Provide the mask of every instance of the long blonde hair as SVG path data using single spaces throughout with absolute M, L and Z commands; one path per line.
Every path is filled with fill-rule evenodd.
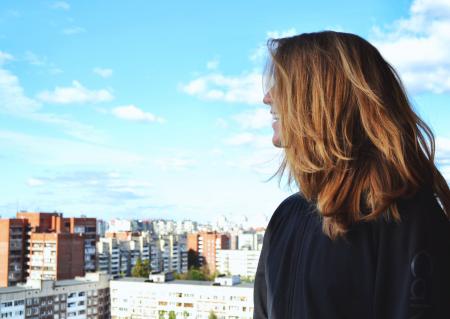
M 277 173 L 281 176 L 288 169 L 290 182 L 295 181 L 304 197 L 314 203 L 323 218 L 323 232 L 333 239 L 345 234 L 351 224 L 361 221 L 371 221 L 382 215 L 400 221 L 400 216 L 395 199 L 415 194 L 422 187 L 430 189 L 435 193 L 448 216 L 450 212 L 450 190 L 444 178 L 434 164 L 435 144 L 432 131 L 413 110 L 397 73 L 383 58 L 377 49 L 359 36 L 342 32 L 325 31 L 314 33 L 306 33 L 291 37 L 269 40 L 268 45 L 271 56 L 266 73 L 274 85 L 270 89 L 271 97 L 278 110 L 281 123 L 281 140 L 285 148 L 285 157 Z

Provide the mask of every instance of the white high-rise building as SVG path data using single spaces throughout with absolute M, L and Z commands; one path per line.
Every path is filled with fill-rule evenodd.
M 105 271 L 112 275 L 115 278 L 121 276 L 130 276 L 133 268 L 136 264 L 138 259 L 142 261 L 150 260 L 151 271 L 175 271 L 181 273 L 187 272 L 188 266 L 186 243 L 185 236 L 172 234 L 156 236 L 152 237 L 149 232 L 136 233 L 128 232 L 120 232 L 118 233 L 107 233 L 108 237 L 100 239 L 97 245 L 98 270 Z
M 29 319 L 47 318 L 60 319 L 79 319 L 110 318 L 109 274 L 101 273 L 88 273 L 83 277 L 75 277 L 75 279 L 63 280 L 56 281 L 52 280 L 28 280 L 26 284 L 4 288 L 0 288 L 0 318 Z
M 238 233 L 238 249 L 242 249 L 259 250 L 262 248 L 263 236 L 264 234 L 260 232 L 246 232 L 242 233 Z
M 207 318 L 212 310 L 220 318 L 228 318 L 251 319 L 253 315 L 253 283 L 241 283 L 233 278 L 218 278 L 216 283 L 205 281 L 178 280 L 166 282 L 150 282 L 144 278 L 121 278 L 110 282 L 111 292 L 111 313 L 112 319 L 139 318 L 168 318 L 171 312 L 178 318 Z
M 197 222 L 190 220 L 184 220 L 182 221 L 177 223 L 176 232 L 178 234 L 190 233 L 198 231 L 197 230 Z
M 216 268 L 220 273 L 224 274 L 239 275 L 254 278 L 256 271 L 261 251 L 259 250 L 228 250 L 218 249 L 216 253 Z
M 132 231 L 132 222 L 131 220 L 119 219 L 113 219 L 109 221 L 108 226 L 108 232 L 121 232 Z
M 120 252 L 119 245 L 116 238 L 100 238 L 97 244 L 97 269 L 100 271 L 104 271 L 111 275 L 114 279 L 119 276 L 120 268 Z
M 188 268 L 188 256 L 186 243 L 186 239 L 184 236 L 172 235 L 167 235 L 163 236 L 160 236 L 159 240 L 161 253 L 161 262 L 162 264 L 160 268 L 162 272 L 175 271 L 179 273 L 183 273 L 187 272 Z

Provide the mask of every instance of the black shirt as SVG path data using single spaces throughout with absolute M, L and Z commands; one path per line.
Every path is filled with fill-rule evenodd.
M 355 224 L 350 229 L 345 237 L 333 241 L 323 234 L 319 216 L 313 205 L 300 194 L 294 194 L 282 202 L 274 213 L 267 227 L 255 278 L 254 291 L 254 319 L 268 318 L 275 319 L 406 319 L 450 318 L 450 224 L 441 207 L 431 192 L 422 190 L 409 199 L 401 199 L 397 201 L 402 222 L 389 221 L 381 217 L 375 221 Z

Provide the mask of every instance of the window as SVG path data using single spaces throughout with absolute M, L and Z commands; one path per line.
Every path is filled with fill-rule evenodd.
M 14 301 L 14 303 L 15 306 L 19 305 L 23 305 L 24 304 L 24 300 L 18 300 Z

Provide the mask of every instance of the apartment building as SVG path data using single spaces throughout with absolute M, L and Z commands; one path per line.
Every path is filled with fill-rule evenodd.
M 0 287 L 5 287 L 14 285 L 20 282 L 24 282 L 26 277 L 26 262 L 27 224 L 24 220 L 18 219 L 0 219 Z
M 25 212 L 18 212 L 15 219 L 0 219 L 0 257 L 7 262 L 0 264 L 0 287 L 4 287 L 14 285 L 32 275 L 35 280 L 39 274 L 44 279 L 61 279 L 72 278 L 78 275 L 82 275 L 87 271 L 96 271 L 96 218 L 64 218 L 61 213 Z
M 233 278 L 216 278 L 216 282 L 202 281 L 178 280 L 163 282 L 152 282 L 144 278 L 121 278 L 110 282 L 111 300 L 111 315 L 113 319 L 137 318 L 168 318 L 171 311 L 178 318 L 207 318 L 212 310 L 220 318 L 230 318 L 250 319 L 253 315 L 253 283 L 240 283 L 237 276 Z
M 216 268 L 220 273 L 225 274 L 237 275 L 244 276 L 248 278 L 254 278 L 256 271 L 261 251 L 259 250 L 226 250 L 218 249 L 216 255 Z
M 31 233 L 29 241 L 29 257 L 28 266 L 30 279 L 50 279 L 54 280 L 69 279 L 84 275 L 84 239 L 80 234 L 60 233 Z
M 237 235 L 237 249 L 241 250 L 243 249 L 256 250 L 260 250 L 262 249 L 263 237 L 264 233 L 262 232 L 242 232 Z
M 106 271 L 115 278 L 121 274 L 124 275 L 129 276 L 138 259 L 144 261 L 150 259 L 150 249 L 149 239 L 150 237 L 148 232 L 141 232 L 143 233 L 126 231 L 127 232 L 107 232 L 104 238 L 100 238 L 97 244 L 97 258 L 98 262 L 97 269 L 99 270 Z
M 64 319 L 68 318 L 75 319 L 79 319 L 110 318 L 109 276 L 104 273 L 88 273 L 86 276 L 68 280 L 45 280 L 41 279 L 33 280 L 28 280 L 26 284 L 19 285 L 11 287 L 0 288 L 0 317 L 11 319 Z
M 150 253 L 150 263 L 151 269 L 152 271 L 161 272 L 162 270 L 162 253 L 160 248 L 161 246 L 160 240 L 158 238 L 152 237 L 152 238 L 149 245 Z
M 100 238 L 97 244 L 97 270 L 106 271 L 115 278 L 120 275 L 125 276 L 129 276 L 138 259 L 144 260 L 150 260 L 151 271 L 176 271 L 180 273 L 187 272 L 187 259 L 186 240 L 184 236 L 174 235 L 152 235 L 148 232 L 107 232 L 105 238 Z
M 161 255 L 161 263 L 160 267 L 161 271 L 166 272 L 175 271 L 179 273 L 183 273 L 187 272 L 188 268 L 188 256 L 186 246 L 186 237 L 179 235 L 170 234 L 168 235 L 160 235 L 159 240 Z
M 85 218 L 87 217 L 77 218 L 72 217 L 62 219 L 65 223 L 69 222 L 69 232 L 72 234 L 77 234 L 81 235 L 84 241 L 84 270 L 87 272 L 92 272 L 96 271 L 96 252 L 97 230 L 97 223 L 96 218 Z
M 116 238 L 110 237 L 108 238 L 100 238 L 97 244 L 97 267 L 99 271 L 103 271 L 109 274 L 114 278 L 118 278 L 120 271 L 120 250 L 118 242 Z
M 209 269 L 212 273 L 216 271 L 216 249 L 229 249 L 230 245 L 230 239 L 229 235 L 219 233 L 215 231 L 208 231 L 206 232 L 191 233 L 187 235 L 187 249 L 188 251 L 192 249 L 198 256 L 199 260 L 199 264 L 204 265 Z

